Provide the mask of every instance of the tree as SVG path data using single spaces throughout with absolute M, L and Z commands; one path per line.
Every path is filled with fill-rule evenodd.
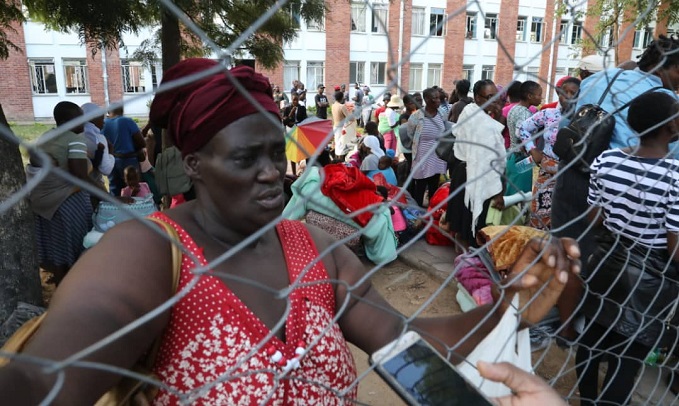
M 33 220 L 33 214 L 25 198 L 5 212 L 0 212 L 0 285 L 0 324 L 4 324 L 15 311 L 19 302 L 23 302 L 42 307 L 42 297 L 38 263 L 35 245 L 35 238 Z M 0 134 L 0 198 L 0 202 L 4 202 L 25 185 L 25 178 L 22 161 L 18 145 L 10 141 L 4 135 Z M 0 327 L 0 345 L 4 340 L 5 336 L 12 333 L 17 327 L 28 319 L 29 315 L 23 317 L 13 318 L 14 322 L 8 328 Z M 5 134 L 10 131 L 0 104 L 0 131 Z
M 24 4 L 32 17 L 44 22 L 49 28 L 60 31 L 77 31 L 83 43 L 93 41 L 101 47 L 113 48 L 122 43 L 122 34 L 127 33 L 138 33 L 141 27 L 162 25 L 156 36 L 145 43 L 140 55 L 154 55 L 162 48 L 164 69 L 179 61 L 179 55 L 191 55 L 204 53 L 205 44 L 165 10 L 159 0 L 108 0 L 104 1 L 86 0 L 25 0 Z M 174 4 L 183 11 L 190 20 L 197 25 L 220 47 L 227 48 L 240 36 L 265 12 L 277 3 L 273 0 L 175 0 Z M 295 38 L 301 20 L 321 22 L 326 10 L 326 2 L 322 0 L 292 0 L 276 13 L 258 30 L 248 37 L 244 43 L 234 53 L 235 58 L 250 54 L 266 67 L 273 67 L 283 61 L 282 44 Z
M 6 2 L 0 3 L 0 59 L 5 59 L 9 56 L 9 52 L 13 50 L 18 52 L 19 48 L 15 44 L 9 39 L 8 32 L 14 32 L 17 30 L 11 25 L 16 22 L 24 22 L 25 18 L 18 3 L 10 1 L 11 2 Z
M 622 39 L 622 35 L 634 35 L 633 30 L 627 33 L 623 32 L 625 24 L 633 23 L 635 29 L 649 31 L 649 25 L 654 21 L 663 21 L 666 26 L 679 22 L 679 0 L 598 0 L 585 13 L 587 17 L 598 19 L 594 32 L 586 34 L 581 45 L 585 52 L 592 52 L 601 47 L 603 40 L 607 38 L 608 42 L 602 46 L 609 46 L 619 43 Z M 616 64 L 620 63 L 616 52 Z M 569 3 L 565 0 L 564 4 Z

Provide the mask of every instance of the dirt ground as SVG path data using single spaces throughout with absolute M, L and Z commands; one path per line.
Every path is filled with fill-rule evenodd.
M 390 304 L 406 315 L 411 315 L 420 308 L 439 287 L 441 282 L 423 271 L 410 268 L 399 260 L 381 269 L 373 276 L 372 281 L 378 292 L 383 295 Z M 533 352 L 533 364 L 537 366 L 536 373 L 549 381 L 556 376 L 560 377 L 552 386 L 564 396 L 572 396 L 571 391 L 576 381 L 575 373 L 573 368 L 574 360 L 574 354 L 570 354 L 552 344 L 547 350 Z M 372 405 L 401 405 L 405 404 L 381 378 L 371 370 L 361 381 L 359 388 L 358 398 L 361 403 Z M 424 311 L 422 315 L 431 317 L 457 314 L 462 312 L 455 299 L 457 289 L 453 286 L 447 286 Z M 368 356 L 356 347 L 352 347 L 360 377 L 368 368 Z

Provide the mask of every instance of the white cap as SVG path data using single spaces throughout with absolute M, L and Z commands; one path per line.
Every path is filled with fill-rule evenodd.
M 82 105 L 81 108 L 82 109 L 84 114 L 88 114 L 95 111 L 100 110 L 101 110 L 101 107 L 94 103 L 89 102 Z M 106 113 L 102 112 L 102 116 Z
M 604 70 L 604 57 L 600 55 L 589 55 L 582 58 L 576 67 L 581 70 L 585 70 L 593 73 L 598 72 Z

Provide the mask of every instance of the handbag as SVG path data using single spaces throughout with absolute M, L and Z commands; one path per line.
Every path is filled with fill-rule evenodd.
M 560 159 L 566 162 L 577 160 L 574 168 L 585 174 L 589 174 L 590 166 L 596 157 L 609 148 L 616 124 L 615 115 L 629 107 L 634 98 L 610 113 L 600 107 L 616 79 L 624 70 L 619 70 L 614 76 L 601 96 L 597 104 L 587 104 L 580 107 L 575 113 L 568 126 L 560 129 L 557 133 L 555 144 L 553 150 Z M 654 91 L 663 87 L 654 87 L 641 94 Z
M 150 405 L 158 391 L 157 387 L 130 377 L 124 377 L 119 383 L 107 392 L 96 402 L 94 406 L 141 406 Z M 39 329 L 47 313 L 47 311 L 23 324 L 6 342 L 0 350 L 9 353 L 21 353 L 33 336 Z M 179 280 L 182 258 L 182 252 L 177 244 L 181 241 L 174 227 L 162 220 L 155 218 L 147 218 L 163 227 L 172 242 L 172 286 L 173 295 L 177 291 Z M 154 377 L 152 370 L 161 342 L 162 337 L 158 337 L 144 356 L 132 367 L 132 371 L 150 377 Z M 9 358 L 0 358 L 0 368 L 9 362 Z

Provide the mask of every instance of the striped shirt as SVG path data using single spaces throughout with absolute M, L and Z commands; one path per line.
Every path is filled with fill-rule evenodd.
M 443 135 L 445 129 L 444 118 L 439 114 L 429 118 L 425 113 L 421 132 L 419 136 L 418 150 L 412 165 L 413 179 L 425 179 L 435 175 L 447 172 L 447 163 L 439 158 L 434 152 L 439 138 Z
M 679 160 L 669 158 L 659 159 L 637 157 L 626 153 L 619 149 L 604 151 L 591 165 L 591 174 L 588 201 L 590 205 L 603 208 L 605 227 L 614 233 L 618 233 L 647 247 L 656 248 L 667 248 L 667 232 L 679 233 Z

